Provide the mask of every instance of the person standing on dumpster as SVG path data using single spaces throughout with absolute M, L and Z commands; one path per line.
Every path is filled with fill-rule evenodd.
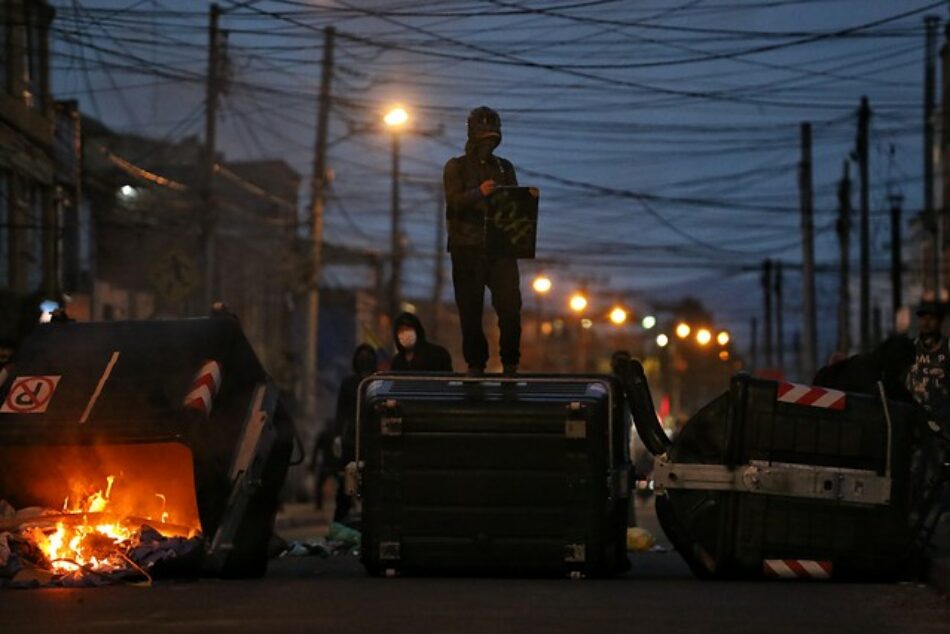
M 914 343 L 916 348 L 915 360 L 908 373 L 907 386 L 919 404 L 938 421 L 950 420 L 950 345 L 941 330 L 946 308 L 941 304 L 934 302 L 923 302 L 917 310 L 919 333 Z
M 443 347 L 428 341 L 423 326 L 417 316 L 411 313 L 405 312 L 397 317 L 394 322 L 394 335 L 395 343 L 398 353 L 393 359 L 390 368 L 394 372 L 453 372 L 451 354 Z
M 482 325 L 485 287 L 490 290 L 492 304 L 497 314 L 500 333 L 500 354 L 505 374 L 516 375 L 520 359 L 521 319 L 520 313 L 522 304 L 518 263 L 515 258 L 490 256 L 485 250 L 486 216 L 490 209 L 490 199 L 497 186 L 518 186 L 515 170 L 511 162 L 494 155 L 494 150 L 501 142 L 501 123 L 498 112 L 484 106 L 471 110 L 467 122 L 468 139 L 463 155 L 449 159 L 444 168 L 443 179 L 445 194 L 449 252 L 451 256 L 454 291 L 461 324 L 464 356 L 470 376 L 483 375 L 489 356 L 489 349 Z

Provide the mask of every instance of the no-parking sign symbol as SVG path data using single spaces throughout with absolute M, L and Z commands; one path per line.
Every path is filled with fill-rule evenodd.
M 35 414 L 44 413 L 47 409 L 61 376 L 22 376 L 15 379 L 3 404 L 0 408 L 0 413 Z

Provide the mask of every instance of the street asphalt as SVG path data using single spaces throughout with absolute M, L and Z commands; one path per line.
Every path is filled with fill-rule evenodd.
M 922 584 L 881 585 L 810 582 L 705 582 L 694 579 L 674 551 L 631 554 L 633 568 L 624 576 L 607 580 L 453 578 L 374 578 L 366 576 L 354 556 L 281 558 L 273 561 L 266 579 L 237 581 L 205 580 L 186 582 L 160 582 L 150 588 L 123 586 L 88 589 L 0 590 L 0 632 L 326 632 L 447 633 L 656 632 L 787 633 L 811 632 L 950 634 L 950 599 Z M 640 522 L 662 539 L 648 505 L 637 510 Z M 297 536 L 307 531 L 299 520 L 292 529 Z

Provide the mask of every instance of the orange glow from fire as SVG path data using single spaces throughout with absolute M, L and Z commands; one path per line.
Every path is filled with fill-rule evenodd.
M 16 508 L 37 508 L 43 511 L 24 517 L 19 530 L 45 554 L 53 573 L 67 573 L 83 568 L 106 572 L 132 565 L 125 554 L 145 525 L 168 537 L 193 537 L 201 532 L 194 486 L 194 474 L 190 449 L 178 443 L 116 445 L 0 448 L 0 497 L 7 500 Z

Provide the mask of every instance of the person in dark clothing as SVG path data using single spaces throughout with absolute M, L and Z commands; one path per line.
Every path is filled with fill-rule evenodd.
M 879 395 L 878 381 L 883 382 L 886 395 L 889 399 L 908 403 L 913 402 L 913 398 L 905 385 L 906 378 L 914 360 L 914 345 L 908 338 L 902 335 L 892 335 L 871 352 L 852 356 L 825 366 L 819 370 L 812 381 L 813 385 L 862 394 Z
M 500 355 L 506 374 L 515 374 L 520 361 L 521 311 L 522 302 L 518 264 L 516 258 L 492 256 L 485 250 L 486 216 L 490 210 L 490 199 L 497 186 L 518 186 L 515 170 L 511 162 L 492 153 L 502 140 L 500 116 L 488 107 L 478 107 L 470 113 L 467 124 L 468 136 L 464 154 L 449 160 L 444 167 L 443 180 L 445 194 L 448 237 L 448 250 L 451 254 L 454 291 L 462 328 L 463 352 L 470 374 L 479 375 L 483 373 L 489 357 L 489 348 L 483 329 L 484 291 L 486 287 L 491 291 L 492 304 L 497 314 L 500 333 Z
M 427 340 L 424 329 L 418 317 L 410 313 L 401 313 L 394 322 L 394 337 L 398 354 L 393 358 L 390 369 L 395 372 L 453 372 L 451 355 L 445 348 Z
M 950 343 L 941 330 L 945 312 L 944 305 L 933 302 L 922 303 L 917 310 L 919 333 L 914 342 L 915 354 L 913 364 L 907 377 L 907 386 L 914 398 L 935 420 L 944 421 L 950 420 Z
M 338 394 L 335 422 L 334 452 L 338 459 L 337 464 L 344 466 L 355 459 L 355 444 L 358 389 L 362 380 L 374 373 L 377 368 L 376 350 L 368 344 L 361 344 L 355 350 L 352 363 L 354 374 L 347 376 L 341 383 Z M 344 480 L 337 469 L 338 481 L 333 522 L 343 522 L 348 515 L 352 505 L 352 498 L 345 492 Z

